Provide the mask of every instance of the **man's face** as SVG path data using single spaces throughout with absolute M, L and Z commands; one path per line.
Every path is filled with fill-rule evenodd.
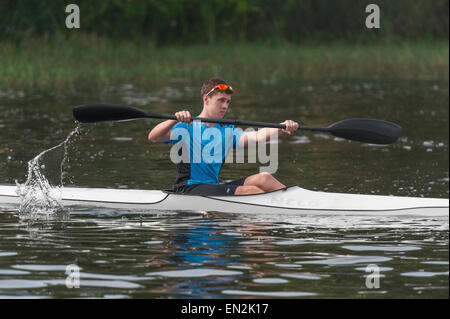
M 224 92 L 218 92 L 213 95 L 214 96 L 209 96 L 204 98 L 204 104 L 207 109 L 209 114 L 214 117 L 217 118 L 223 118 L 228 108 L 231 101 L 231 94 L 228 94 Z

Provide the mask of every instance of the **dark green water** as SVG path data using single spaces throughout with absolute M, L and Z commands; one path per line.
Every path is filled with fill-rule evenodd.
M 0 297 L 146 297 L 179 298 L 258 297 L 421 298 L 448 298 L 448 218 L 348 217 L 298 216 L 260 217 L 241 215 L 203 215 L 182 213 L 128 212 L 97 210 L 72 210 L 69 216 L 42 221 L 21 219 L 15 207 L 5 207 L 0 210 Z M 449 198 L 448 118 L 449 102 L 448 82 L 387 82 L 359 81 L 350 83 L 292 83 L 253 89 L 247 88 L 235 94 L 227 117 L 272 122 L 294 119 L 305 125 L 326 126 L 341 119 L 363 117 L 384 119 L 401 124 L 404 134 L 398 142 L 389 146 L 374 146 L 340 140 L 322 134 L 304 133 L 282 138 L 279 145 L 279 167 L 275 176 L 286 184 L 298 184 L 308 189 L 341 192 Z M 16 92 L 2 92 L 0 103 L 0 184 L 23 183 L 26 179 L 28 161 L 41 152 L 58 144 L 76 127 L 70 112 L 75 105 L 104 102 L 137 106 L 155 113 L 172 113 L 180 109 L 191 109 L 193 114 L 201 112 L 197 88 L 176 84 L 144 91 L 126 85 L 116 88 L 108 88 L 94 96 L 45 96 Z M 146 136 L 156 121 L 141 120 L 132 122 L 99 124 L 81 127 L 81 133 L 70 141 L 63 177 L 64 185 L 95 187 L 157 189 L 170 187 L 175 175 L 167 146 L 148 143 Z M 42 161 L 45 174 L 54 185 L 60 184 L 63 149 L 58 149 L 45 155 Z M 221 173 L 222 179 L 233 179 L 257 173 L 260 164 L 226 164 Z M 65 284 L 66 266 L 74 263 L 81 268 L 81 288 L 68 289 Z M 366 267 L 371 263 L 380 267 L 380 288 L 366 288 Z

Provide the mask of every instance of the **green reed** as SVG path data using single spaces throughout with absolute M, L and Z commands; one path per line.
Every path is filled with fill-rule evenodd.
M 16 90 L 77 92 L 88 90 L 97 90 L 107 86 L 128 83 L 141 87 L 166 82 L 198 83 L 211 76 L 219 76 L 242 83 L 273 84 L 279 81 L 296 80 L 352 79 L 356 78 L 375 79 L 399 78 L 406 79 L 448 79 L 449 63 L 449 50 L 448 41 L 397 42 L 354 44 L 335 42 L 328 44 L 289 44 L 267 45 L 266 43 L 201 45 L 158 47 L 142 40 L 138 41 L 110 40 L 86 35 L 66 40 L 31 40 L 20 44 L 0 43 L 0 91 Z

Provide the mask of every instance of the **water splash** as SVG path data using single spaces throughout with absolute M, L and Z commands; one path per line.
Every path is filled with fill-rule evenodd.
M 67 153 L 69 140 L 75 135 L 80 133 L 80 126 L 78 125 L 66 138 L 63 142 L 51 148 L 44 151 L 28 162 L 28 174 L 26 182 L 23 184 L 16 182 L 17 187 L 16 192 L 20 198 L 19 216 L 23 219 L 33 219 L 48 218 L 52 216 L 64 214 L 66 211 L 61 201 L 64 175 L 63 169 L 67 158 Z M 42 170 L 46 167 L 41 162 L 42 157 L 46 154 L 61 147 L 65 148 L 60 167 L 60 185 L 55 187 L 47 180 Z

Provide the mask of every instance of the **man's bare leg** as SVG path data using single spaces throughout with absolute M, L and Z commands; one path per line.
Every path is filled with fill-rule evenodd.
M 243 186 L 255 186 L 261 189 L 265 192 L 278 190 L 286 187 L 285 185 L 281 183 L 274 177 L 269 173 L 265 172 L 257 174 L 255 174 L 250 176 L 245 179 Z
M 261 189 L 256 186 L 239 186 L 236 188 L 235 195 L 242 195 L 255 194 L 264 193 L 264 190 Z
M 281 183 L 269 173 L 263 173 L 255 174 L 250 176 L 245 179 L 243 186 L 236 187 L 235 195 L 255 194 L 278 190 L 287 187 Z

